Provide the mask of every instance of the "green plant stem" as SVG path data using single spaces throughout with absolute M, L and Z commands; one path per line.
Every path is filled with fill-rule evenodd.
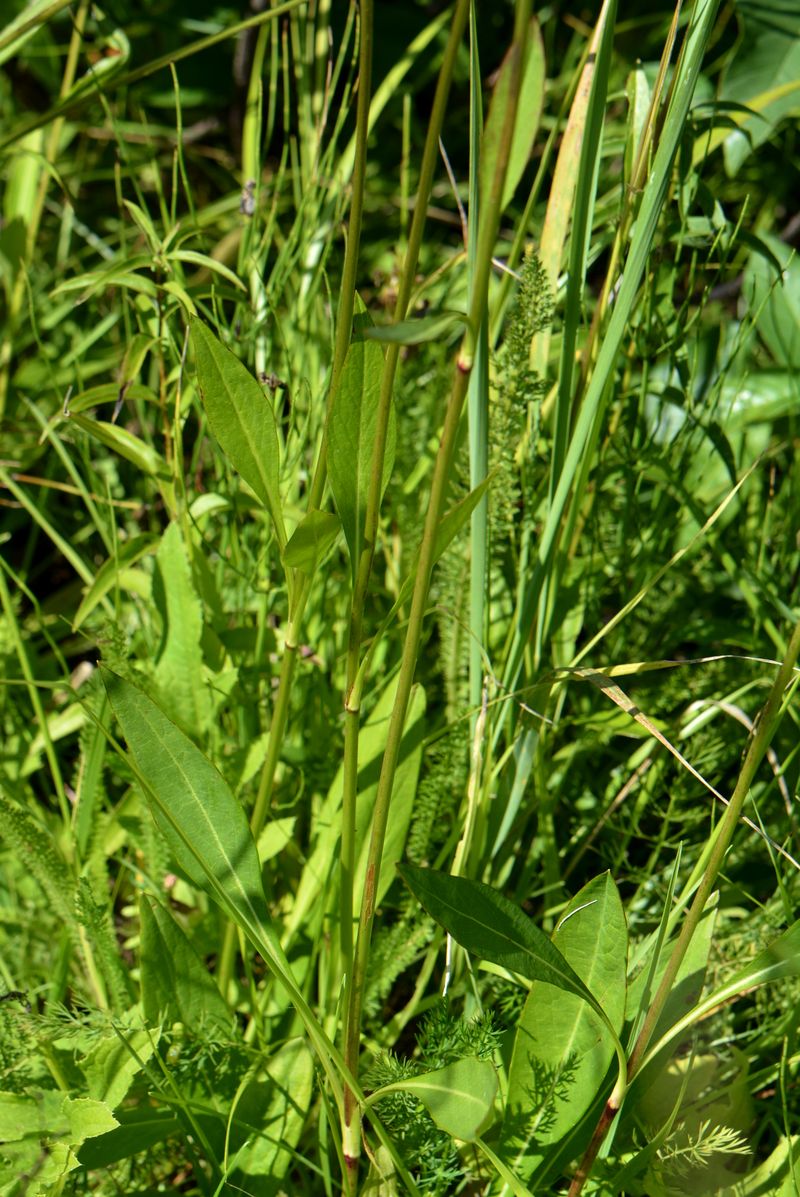
M 251 831 L 256 840 L 263 827 L 271 799 L 280 751 L 286 727 L 295 664 L 297 657 L 296 646 L 286 643 L 284 651 L 280 675 L 268 738 L 267 750 L 259 781 L 259 787 L 250 820 Z M 217 982 L 223 996 L 227 996 L 236 954 L 237 938 L 236 924 L 229 922 L 225 928 L 217 972 Z
M 372 0 L 362 0 L 359 54 L 359 82 L 356 131 L 356 149 L 352 181 L 352 193 L 336 327 L 336 331 L 325 427 L 308 499 L 308 510 L 319 508 L 325 487 L 327 452 L 327 418 L 350 344 L 363 207 L 372 62 L 373 14 Z M 272 795 L 278 759 L 285 732 L 300 628 L 310 589 L 309 580 L 295 571 L 292 608 L 289 614 L 289 633 L 286 640 L 268 740 L 267 752 L 259 781 L 259 788 L 251 818 L 251 829 L 256 839 L 262 829 Z M 222 994 L 227 993 L 236 952 L 236 927 L 231 923 L 225 928 L 217 978 Z
M 352 975 L 353 951 L 353 893 L 360 698 L 364 677 L 360 669 L 363 615 L 377 540 L 386 442 L 400 345 L 389 344 L 382 373 L 365 516 L 364 547 L 358 562 L 351 604 L 346 668 L 344 765 L 340 873 L 340 937 L 343 967 L 348 983 Z M 469 0 L 460 0 L 454 16 L 439 75 L 422 157 L 417 197 L 394 310 L 394 321 L 399 322 L 406 317 L 414 284 L 434 175 L 439 153 L 439 140 L 457 56 L 469 8 Z
M 654 997 L 628 1062 L 627 1081 L 628 1086 L 640 1068 L 652 1036 L 670 995 L 679 969 L 685 957 L 715 885 L 739 821 L 756 772 L 769 746 L 781 718 L 784 695 L 794 676 L 794 670 L 800 649 L 800 621 L 798 621 L 767 699 L 756 722 L 732 798 L 720 822 L 704 874 L 687 914 L 658 989 Z M 569 1190 L 568 1197 L 579 1197 L 608 1130 L 620 1107 L 622 1095 L 617 1086 L 609 1099 Z
M 333 399 L 338 386 L 351 338 L 365 186 L 372 66 L 374 22 L 373 0 L 360 0 L 359 67 L 356 124 L 356 148 L 352 179 L 352 194 L 337 316 L 332 369 L 322 440 L 309 494 L 308 510 L 319 508 L 322 499 L 327 473 L 327 430 Z
M 486 311 L 492 256 L 499 226 L 501 201 L 516 113 L 516 106 L 530 12 L 530 0 L 521 0 L 516 11 L 508 118 L 498 145 L 495 174 L 481 218 L 473 287 L 470 299 L 469 324 L 455 363 L 454 377 L 432 481 L 396 695 L 389 726 L 375 802 L 351 985 L 347 997 L 345 1021 L 345 1061 L 358 1063 L 363 997 L 383 849 L 394 781 L 410 694 L 415 672 L 435 554 L 436 533 L 443 511 L 460 421 L 475 353 L 475 337 Z M 353 1095 L 345 1091 L 345 1158 L 354 1178 L 357 1171 L 361 1134 L 359 1110 Z

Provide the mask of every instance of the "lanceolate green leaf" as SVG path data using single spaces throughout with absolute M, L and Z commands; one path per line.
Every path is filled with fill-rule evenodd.
M 145 795 L 152 812 L 171 847 L 178 865 L 198 887 L 208 892 L 244 926 L 259 928 L 266 921 L 265 901 L 258 858 L 245 813 L 219 772 L 195 745 L 137 686 L 106 669 L 102 670 L 108 696 L 137 769 L 146 786 Z
M 557 1144 L 590 1108 L 605 1078 L 614 1052 L 613 1042 L 597 1013 L 584 1001 L 574 995 L 556 991 L 552 986 L 533 982 L 517 1026 L 509 1078 L 503 1132 L 502 1157 L 515 1173 L 528 1177 L 541 1164 L 552 1145 Z M 603 1006 L 618 1035 L 625 1015 L 626 991 L 627 931 L 621 900 L 609 873 L 590 881 L 569 903 L 552 940 Z
M 405 864 L 399 867 L 400 875 L 428 913 L 467 951 L 530 979 L 545 982 L 561 990 L 575 994 L 597 1009 L 598 1004 L 582 980 L 551 941 L 519 908 L 490 886 L 470 879 Z
M 279 545 L 282 550 L 286 540 L 279 490 L 280 453 L 276 421 L 271 401 L 241 361 L 211 333 L 199 319 L 193 319 L 190 327 L 199 387 L 211 430 L 231 464 L 252 489 L 270 513 Z
M 491 1113 L 498 1086 L 496 1071 L 489 1061 L 466 1057 L 437 1070 L 385 1086 L 370 1097 L 368 1105 L 395 1091 L 411 1092 L 424 1104 L 439 1128 L 457 1139 L 467 1141 L 474 1139 L 486 1125 Z
M 198 887 L 211 894 L 228 916 L 236 922 L 280 980 L 297 1009 L 335 1093 L 341 1092 L 335 1068 L 344 1069 L 340 1055 L 322 1030 L 299 989 L 268 917 L 257 852 L 246 816 L 220 773 L 184 733 L 135 685 L 104 668 L 103 677 L 111 705 L 126 738 L 133 763 L 153 815 L 169 843 L 179 866 Z
M 364 544 L 363 539 L 383 361 L 383 352 L 377 343 L 362 340 L 351 343 L 332 406 L 329 428 L 328 470 L 332 492 L 349 547 L 352 568 L 355 573 Z M 393 408 L 388 425 L 381 489 L 382 494 L 390 476 L 394 460 L 396 432 Z
M 513 196 L 530 157 L 540 120 L 546 79 L 544 49 L 538 21 L 534 18 L 531 22 L 527 43 L 527 57 L 520 85 L 517 114 L 504 186 L 501 208 L 505 209 Z M 499 70 L 483 134 L 481 154 L 481 192 L 485 197 L 494 174 L 497 149 L 510 101 L 511 59 L 512 49 L 508 53 Z
M 230 1034 L 232 1017 L 216 983 L 190 941 L 166 909 L 146 895 L 140 899 L 140 942 L 139 957 L 143 1008 L 146 1020 L 152 1027 L 163 1021 L 165 1026 L 180 1021 L 193 1035 L 214 1032 Z

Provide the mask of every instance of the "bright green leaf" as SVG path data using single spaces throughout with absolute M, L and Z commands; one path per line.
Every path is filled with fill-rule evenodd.
M 198 318 L 191 321 L 191 335 L 199 387 L 211 430 L 230 462 L 270 512 L 281 550 L 286 541 L 279 489 L 280 454 L 276 420 L 270 400 L 244 365 Z
M 351 565 L 354 575 L 364 546 L 364 531 L 368 493 L 372 472 L 372 459 L 377 427 L 378 405 L 383 365 L 383 353 L 379 345 L 369 341 L 357 340 L 349 348 L 332 406 L 329 428 L 328 471 L 331 488 L 350 552 Z M 394 409 L 390 408 L 381 481 L 381 496 L 385 490 L 393 467 L 396 435 Z
M 437 1126 L 454 1138 L 465 1141 L 473 1140 L 486 1125 L 491 1113 L 498 1085 L 495 1069 L 489 1061 L 475 1058 L 464 1058 L 436 1070 L 385 1086 L 370 1097 L 369 1104 L 380 1100 L 381 1096 L 396 1091 L 411 1092 L 426 1106 Z
M 283 555 L 284 562 L 289 566 L 310 574 L 323 559 L 335 541 L 341 526 L 339 519 L 334 514 L 318 510 L 311 510 L 303 518 L 297 526 L 286 544 Z

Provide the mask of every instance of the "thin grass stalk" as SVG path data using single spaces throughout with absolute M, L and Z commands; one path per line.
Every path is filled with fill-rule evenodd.
M 472 711 L 471 728 L 474 736 L 481 704 L 484 668 L 483 650 L 486 610 L 486 592 L 488 561 L 488 497 L 484 496 L 473 511 L 470 522 L 469 704 Z M 468 391 L 468 417 L 470 488 L 474 489 L 482 483 L 488 472 L 489 369 L 489 336 L 487 311 L 478 331 L 476 354 Z M 479 183 L 480 145 L 483 126 L 483 114 L 475 3 L 470 12 L 470 46 L 471 52 L 469 217 L 467 255 L 468 283 L 470 294 L 475 273 L 480 210 Z
M 40 172 L 32 211 L 26 215 L 26 260 L 30 263 L 34 251 L 51 175 L 47 167 L 55 163 L 64 122 L 63 116 L 54 121 L 44 149 L 45 166 L 41 166 L 32 158 L 27 169 Z M 7 333 L 0 351 L 0 420 L 4 417 L 17 320 L 21 313 L 28 275 L 26 269 L 20 268 L 17 273 L 6 316 Z M 84 0 L 76 12 L 58 97 L 64 99 L 74 83 L 88 10 L 88 3 Z
M 640 1069 L 654 1031 L 672 991 L 679 969 L 686 955 L 718 878 L 738 824 L 757 770 L 767 751 L 785 709 L 784 698 L 791 683 L 796 683 L 795 666 L 800 650 L 800 621 L 798 621 L 766 701 L 756 721 L 734 792 L 718 827 L 702 880 L 697 889 L 657 991 L 651 1003 L 628 1062 L 626 1082 L 617 1085 L 608 1101 L 568 1192 L 568 1197 L 579 1197 L 607 1133 L 621 1106 L 626 1090 Z
M 521 0 L 516 11 L 508 118 L 498 145 L 495 173 L 480 224 L 474 284 L 470 302 L 469 325 L 456 359 L 452 386 L 433 475 L 399 677 L 375 801 L 352 980 L 346 1008 L 345 1059 L 358 1061 L 364 988 L 383 849 L 395 775 L 406 716 L 418 655 L 434 560 L 436 531 L 442 516 L 462 412 L 476 351 L 476 335 L 485 315 L 493 252 L 499 227 L 501 202 L 515 119 L 530 13 L 530 0 Z M 357 1172 L 361 1133 L 359 1112 L 354 1102 L 346 1125 L 345 1156 L 353 1179 Z
M 620 350 L 638 294 L 669 185 L 672 169 L 707 42 L 712 30 L 719 0 L 697 0 L 676 71 L 673 94 L 641 205 L 615 302 L 599 350 L 596 364 L 585 391 L 558 482 L 542 531 L 537 555 L 508 652 L 504 683 L 510 690 L 516 688 L 530 631 L 553 557 L 557 549 L 568 505 L 571 501 L 582 462 L 592 457 L 602 414 Z
M 357 565 L 350 615 L 346 669 L 344 758 L 340 864 L 340 937 L 342 964 L 346 979 L 345 1008 L 349 1007 L 349 993 L 353 976 L 353 929 L 355 856 L 355 830 L 361 690 L 364 680 L 361 664 L 363 612 L 370 579 L 378 531 L 384 459 L 394 385 L 400 350 L 400 345 L 388 344 L 382 373 L 365 516 L 364 547 Z M 439 140 L 457 56 L 467 17 L 469 0 L 459 0 L 443 57 L 423 151 L 417 197 L 395 304 L 394 317 L 396 323 L 406 318 L 413 289 L 438 155 Z M 356 1106 L 354 1093 L 345 1092 L 345 1121 L 346 1125 Z M 345 1035 L 345 1057 L 352 1072 L 356 1075 L 357 1053 L 353 1059 L 348 1054 L 349 1041 Z
M 373 12 L 372 0 L 362 0 L 359 48 L 359 80 L 356 131 L 356 150 L 352 182 L 352 193 L 345 252 L 325 427 L 308 500 L 308 510 L 319 508 L 325 487 L 327 452 L 327 421 L 350 342 L 363 208 L 372 66 Z M 273 792 L 278 760 L 285 733 L 297 654 L 300 626 L 310 590 L 310 579 L 294 573 L 293 600 L 268 739 L 267 752 L 259 780 L 259 787 L 250 822 L 251 830 L 256 840 L 262 830 Z M 236 927 L 230 923 L 225 929 L 217 978 L 221 990 L 225 995 L 229 985 L 236 953 Z

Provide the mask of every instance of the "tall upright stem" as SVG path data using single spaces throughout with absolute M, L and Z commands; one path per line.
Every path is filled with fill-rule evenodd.
M 497 148 L 495 173 L 482 211 L 467 330 L 456 360 L 452 386 L 434 470 L 398 682 L 376 795 L 352 977 L 347 996 L 345 1032 L 345 1059 L 352 1074 L 357 1075 L 364 988 L 380 874 L 380 866 L 401 742 L 417 660 L 436 549 L 436 532 L 442 516 L 460 420 L 475 354 L 476 334 L 485 315 L 493 252 L 499 225 L 503 189 L 512 139 L 530 15 L 530 0 L 519 0 L 510 62 L 509 101 L 507 117 Z M 344 1152 L 352 1184 L 355 1180 L 360 1152 L 360 1116 L 354 1093 L 345 1090 Z

